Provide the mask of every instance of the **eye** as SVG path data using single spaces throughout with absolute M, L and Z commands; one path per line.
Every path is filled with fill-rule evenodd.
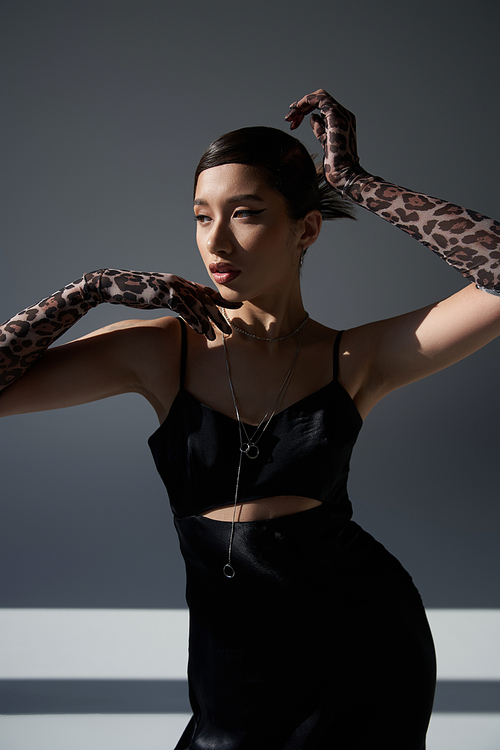
M 238 209 L 233 214 L 234 218 L 247 218 L 251 217 L 256 216 L 262 213 L 265 209 L 256 210 L 246 209 Z
M 199 214 L 194 216 L 194 220 L 199 224 L 204 224 L 210 221 L 210 217 L 207 216 L 202 214 Z

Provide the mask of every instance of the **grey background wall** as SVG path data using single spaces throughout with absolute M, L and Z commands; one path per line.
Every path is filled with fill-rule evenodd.
M 2 157 L 0 317 L 5 318 L 85 272 L 102 266 L 171 271 L 195 280 L 206 280 L 195 246 L 191 204 L 192 175 L 201 152 L 220 133 L 254 123 L 282 127 L 289 103 L 317 87 L 325 88 L 357 115 L 359 151 L 364 168 L 397 182 L 498 217 L 499 7 L 495 2 L 405 4 L 395 0 L 342 3 L 335 0 L 239 4 L 225 0 L 176 4 L 154 0 L 1 1 L 0 12 Z M 140 397 L 128 396 L 62 411 L 12 417 L 1 420 L 0 608 L 183 608 L 183 573 L 164 489 L 155 473 L 145 440 L 157 427 L 155 415 Z M 400 558 L 413 575 L 428 608 L 498 608 L 499 514 L 498 472 L 500 404 L 498 393 L 500 349 L 497 341 L 462 364 L 392 395 L 369 416 L 355 454 L 350 489 L 358 520 Z M 311 315 L 334 327 L 345 328 L 428 304 L 463 287 L 462 278 L 417 243 L 361 209 L 357 221 L 328 225 L 304 267 L 304 297 Z M 78 324 L 71 338 L 131 314 L 126 309 L 103 305 Z M 313 152 L 319 148 L 305 124 L 297 134 Z

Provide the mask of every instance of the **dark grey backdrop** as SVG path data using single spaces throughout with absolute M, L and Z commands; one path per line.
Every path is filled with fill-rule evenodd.
M 196 252 L 191 204 L 192 174 L 202 150 L 220 133 L 252 123 L 283 127 L 289 102 L 322 85 L 357 115 L 359 150 L 364 167 L 389 179 L 498 217 L 499 4 L 385 0 L 377 3 L 317 0 L 307 3 L 200 1 L 183 4 L 151 0 L 1 0 L 0 9 L 2 156 L 0 317 L 5 318 L 86 271 L 105 266 L 170 271 L 204 282 L 204 271 Z M 62 411 L 6 418 L 0 423 L 2 519 L 0 529 L 0 607 L 183 608 L 183 574 L 164 489 L 155 473 L 145 440 L 156 427 L 155 414 L 137 395 Z M 499 346 L 497 341 L 467 361 L 389 397 L 368 418 L 355 454 L 350 488 L 357 519 L 399 557 L 412 574 L 429 608 L 499 608 L 498 565 Z M 357 221 L 326 226 L 304 269 L 304 300 L 311 315 L 334 327 L 345 328 L 419 307 L 460 289 L 462 279 L 418 243 L 360 209 Z M 78 324 L 71 337 L 132 314 L 114 306 L 102 306 Z M 311 150 L 319 150 L 307 125 L 297 133 Z

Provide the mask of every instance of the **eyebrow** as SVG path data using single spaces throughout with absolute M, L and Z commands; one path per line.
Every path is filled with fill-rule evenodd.
M 250 200 L 253 201 L 261 202 L 261 203 L 265 202 L 263 198 L 256 194 L 249 193 L 247 194 L 242 194 L 234 196 L 228 199 L 228 203 L 242 203 Z M 194 199 L 194 206 L 199 205 L 204 206 L 209 205 L 207 201 L 203 199 Z

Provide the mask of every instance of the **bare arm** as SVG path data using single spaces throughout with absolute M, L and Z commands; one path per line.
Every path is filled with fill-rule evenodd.
M 500 297 L 494 297 L 470 285 L 454 295 L 439 302 L 397 317 L 368 324 L 346 332 L 341 342 L 344 347 L 342 370 L 345 377 L 344 384 L 351 395 L 364 418 L 378 401 L 392 391 L 448 367 L 473 353 L 500 335 Z
M 61 408 L 89 402 L 128 392 L 136 392 L 146 397 L 156 410 L 160 420 L 164 419 L 178 387 L 180 339 L 179 324 L 174 317 L 149 321 L 139 320 L 122 322 L 117 326 L 109 326 L 70 343 L 53 347 L 44 353 L 28 371 L 0 394 L 0 416 Z
M 215 305 L 229 305 L 213 290 L 169 274 L 157 274 L 111 270 L 88 273 L 42 301 L 20 312 L 0 327 L 0 390 L 4 390 L 0 402 L 1 414 L 56 408 L 98 399 L 129 391 L 143 392 L 161 413 L 162 407 L 150 383 L 156 368 L 151 364 L 164 360 L 159 355 L 151 361 L 151 353 L 160 342 L 169 350 L 169 341 L 163 341 L 169 324 L 132 322 L 121 330 L 106 329 L 91 337 L 48 351 L 48 347 L 94 306 L 106 302 L 147 309 L 168 308 L 180 313 L 193 329 L 211 339 L 215 337 L 210 320 L 224 330 L 229 328 Z
M 350 391 L 355 394 L 365 413 L 386 393 L 446 367 L 477 350 L 500 334 L 500 224 L 490 218 L 448 202 L 393 185 L 368 173 L 360 167 L 357 152 L 354 116 L 322 89 L 303 98 L 293 105 L 287 118 L 293 129 L 298 127 L 304 116 L 318 108 L 320 113 L 311 115 L 311 124 L 325 151 L 324 166 L 326 179 L 334 190 L 400 228 L 428 247 L 475 284 L 436 304 L 402 316 L 364 326 L 349 333 L 344 342 L 352 348 L 346 368 L 349 373 Z M 401 286 L 412 282 L 407 279 L 401 279 Z
M 320 114 L 314 113 L 310 119 L 314 132 L 324 149 L 324 165 L 325 177 L 331 187 L 342 196 L 351 200 L 399 228 L 430 248 L 450 265 L 454 267 L 466 278 L 474 281 L 478 286 L 500 294 L 500 223 L 476 212 L 437 198 L 389 183 L 382 178 L 368 174 L 359 164 L 356 141 L 356 121 L 354 115 L 337 102 L 323 89 L 304 97 L 292 106 L 287 118 L 293 129 L 299 126 L 305 114 L 319 108 Z

